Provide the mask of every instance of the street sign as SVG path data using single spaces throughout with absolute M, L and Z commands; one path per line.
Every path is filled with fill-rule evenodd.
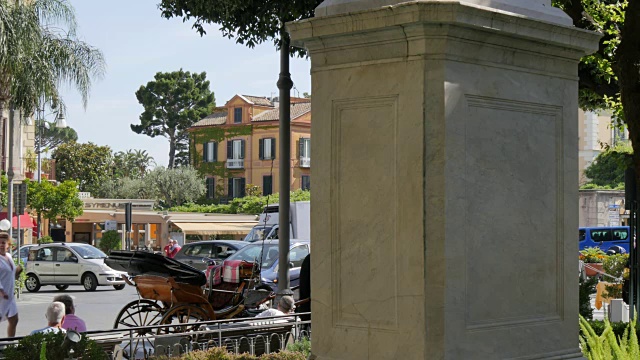
M 609 205 L 608 208 L 608 212 L 609 226 L 620 226 L 620 205 Z
M 26 207 L 27 197 L 27 183 L 19 183 L 17 184 L 13 184 L 13 198 L 15 209 L 16 214 L 23 214 Z
M 118 230 L 117 227 L 118 224 L 116 220 L 109 220 L 105 221 L 105 231 L 109 231 L 113 230 L 117 231 Z

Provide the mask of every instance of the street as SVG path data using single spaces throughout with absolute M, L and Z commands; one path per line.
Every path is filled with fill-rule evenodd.
M 46 326 L 45 312 L 48 305 L 56 295 L 67 294 L 73 297 L 77 315 L 86 322 L 87 330 L 102 330 L 111 329 L 118 312 L 129 302 L 138 298 L 134 287 L 127 285 L 123 290 L 117 291 L 112 286 L 100 286 L 93 292 L 86 292 L 82 286 L 70 286 L 66 291 L 59 291 L 53 286 L 44 286 L 36 293 L 23 292 L 18 300 L 19 320 L 16 336 L 28 335 L 32 330 L 42 328 Z M 6 337 L 6 321 L 0 325 L 0 337 Z

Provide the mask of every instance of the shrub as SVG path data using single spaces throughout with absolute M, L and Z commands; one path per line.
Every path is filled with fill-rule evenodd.
M 40 359 L 41 352 L 44 352 L 46 360 L 62 360 L 70 357 L 67 354 L 68 349 L 62 347 L 65 337 L 65 333 L 60 332 L 58 333 L 48 332 L 50 333 L 39 333 L 22 338 L 17 345 L 8 347 L 3 350 L 3 358 L 7 360 L 27 360 Z M 81 340 L 73 346 L 75 357 L 81 357 L 85 359 L 99 360 L 108 359 L 107 354 L 97 345 L 95 341 L 88 338 L 83 334 Z
M 596 292 L 596 286 L 598 282 L 597 277 L 590 277 L 586 279 L 580 277 L 579 284 L 579 314 L 587 319 L 593 319 L 593 309 L 590 303 L 590 295 Z
M 605 319 L 603 332 L 599 336 L 587 320 L 580 316 L 580 326 L 581 332 L 580 339 L 580 343 L 583 354 L 587 359 L 592 360 L 602 359 L 633 360 L 640 358 L 640 348 L 638 342 L 637 331 L 630 330 L 636 328 L 636 320 L 625 326 L 622 336 L 617 337 L 610 322 Z
M 111 250 L 121 250 L 121 238 L 117 231 L 113 230 L 109 230 L 104 233 L 103 234 L 102 238 L 99 243 L 99 248 L 105 253 L 109 254 Z
M 42 244 L 53 243 L 53 238 L 51 236 L 47 235 L 48 236 L 44 236 L 37 240 L 38 245 L 39 244 Z
M 311 343 L 309 339 L 305 337 L 306 338 L 302 338 L 302 340 L 296 341 L 288 345 L 287 346 L 286 350 L 293 352 L 303 353 L 306 359 L 309 355 L 311 351 Z
M 278 353 L 266 354 L 259 356 L 254 356 L 247 354 L 241 354 L 237 355 L 227 352 L 226 348 L 218 347 L 217 348 L 213 348 L 203 351 L 194 351 L 179 357 L 174 357 L 170 359 L 183 360 L 306 360 L 306 356 L 300 352 L 283 351 Z M 152 357 L 149 359 L 162 360 L 168 360 L 169 358 L 165 356 L 160 356 L 158 357 Z
M 14 289 L 14 295 L 17 295 L 18 293 L 24 285 L 27 277 L 26 275 L 25 266 L 21 258 L 17 258 L 18 265 L 22 268 L 22 270 L 19 275 L 15 282 Z

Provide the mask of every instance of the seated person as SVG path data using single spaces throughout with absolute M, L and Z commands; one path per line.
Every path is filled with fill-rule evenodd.
M 74 330 L 78 332 L 86 332 L 87 330 L 85 322 L 82 319 L 75 315 L 75 306 L 73 302 L 73 298 L 67 294 L 54 297 L 54 301 L 60 302 L 65 305 L 65 316 L 64 321 L 62 324 L 62 328 L 66 330 Z
M 65 316 L 65 305 L 61 302 L 53 301 L 48 307 L 45 316 L 48 322 L 48 326 L 44 328 L 32 331 L 31 335 L 38 333 L 59 332 L 66 332 L 66 330 L 62 328 L 62 324 L 64 320 Z
M 269 309 L 264 311 L 256 316 L 256 318 L 259 318 L 275 316 L 284 315 L 292 313 L 295 309 L 293 297 L 289 296 L 282 296 L 278 304 L 277 309 Z

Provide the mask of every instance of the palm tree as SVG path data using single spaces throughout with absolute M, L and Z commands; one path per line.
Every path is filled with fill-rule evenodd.
M 67 0 L 0 0 L 0 115 L 7 103 L 27 114 L 46 103 L 53 107 L 64 107 L 59 92 L 60 85 L 64 82 L 75 87 L 82 97 L 85 108 L 90 91 L 92 78 L 98 78 L 103 75 L 105 68 L 104 56 L 99 50 L 76 38 L 76 22 L 74 9 Z

